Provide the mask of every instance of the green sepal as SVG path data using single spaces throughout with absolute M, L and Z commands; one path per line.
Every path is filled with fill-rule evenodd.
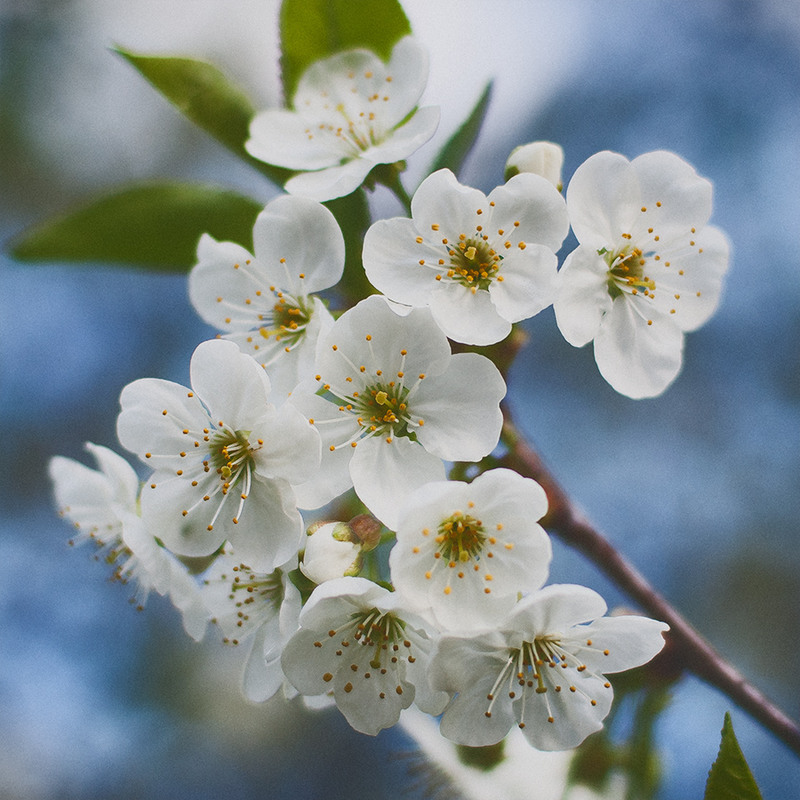
M 256 112 L 248 97 L 215 66 L 203 61 L 178 57 L 135 54 L 118 47 L 113 50 L 126 60 L 187 118 L 211 135 L 239 157 L 264 174 L 278 185 L 283 185 L 293 173 L 288 170 L 266 164 L 250 156 L 244 146 L 249 137 L 249 124 Z
M 281 64 L 284 95 L 288 106 L 301 76 L 312 63 L 344 50 L 359 48 L 369 49 L 386 62 L 397 41 L 411 33 L 410 24 L 399 2 L 394 0 L 283 0 L 280 13 Z
M 485 87 L 471 113 L 443 147 L 431 168 L 431 172 L 445 168 L 450 169 L 457 177 L 476 140 L 486 115 L 493 91 L 493 84 L 491 80 Z
M 762 800 L 762 796 L 736 738 L 731 721 L 730 713 L 726 712 L 721 733 L 721 741 L 718 755 L 710 770 L 703 800 Z
M 96 262 L 142 267 L 150 270 L 184 273 L 196 263 L 196 247 L 201 234 L 205 232 L 220 240 L 233 241 L 252 251 L 252 227 L 262 206 L 258 201 L 214 185 L 160 182 L 131 186 L 101 197 L 83 206 L 34 226 L 11 241 L 10 254 L 19 260 L 33 262 Z
M 289 580 L 298 590 L 301 597 L 304 606 L 317 584 L 303 574 L 299 568 L 296 568 L 287 573 Z

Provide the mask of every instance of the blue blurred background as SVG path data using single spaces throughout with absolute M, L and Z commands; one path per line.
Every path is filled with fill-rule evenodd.
M 441 0 L 406 0 L 411 25 L 431 51 L 431 77 L 425 101 L 442 105 L 443 121 L 438 137 L 411 160 L 409 189 L 471 107 L 488 77 L 496 77 L 496 90 L 485 128 L 461 178 L 487 192 L 502 180 L 503 162 L 514 145 L 535 139 L 557 140 L 566 150 L 565 179 L 591 153 L 610 148 L 631 157 L 660 147 L 677 151 L 716 185 L 714 222 L 730 234 L 734 257 L 720 310 L 707 326 L 688 338 L 683 373 L 662 398 L 636 402 L 615 394 L 598 375 L 590 348 L 574 350 L 559 336 L 551 310 L 530 321 L 531 341 L 511 375 L 510 397 L 520 423 L 574 499 L 647 576 L 743 672 L 793 716 L 800 710 L 800 187 L 800 15 L 797 0 L 712 0 L 684 3 Z M 189 308 L 184 279 L 97 266 L 22 265 L 0 260 L 0 408 L 4 421 L 0 544 L 0 797 L 27 800 L 50 798 L 364 798 L 425 797 L 408 771 L 409 740 L 392 731 L 372 739 L 352 733 L 335 711 L 309 715 L 297 702 L 248 706 L 238 697 L 238 653 L 188 640 L 172 607 L 156 596 L 140 615 L 87 551 L 67 548 L 68 527 L 53 514 L 46 460 L 57 453 L 82 459 L 86 439 L 113 447 L 118 393 L 127 382 L 147 375 L 187 381 L 189 355 L 210 333 Z M 276 0 L 4 0 L 0 6 L 0 235 L 3 240 L 87 195 L 123 181 L 165 176 L 225 183 L 265 201 L 275 191 L 183 120 L 107 47 L 203 57 L 223 65 L 261 107 L 278 103 Z M 681 681 L 656 729 L 664 763 L 663 800 L 701 798 L 728 700 L 696 680 Z M 735 707 L 734 726 L 766 800 L 798 797 L 800 761 Z M 551 580 L 586 583 L 617 604 L 626 601 L 592 566 L 557 542 Z M 398 213 L 389 197 L 375 195 L 376 213 Z

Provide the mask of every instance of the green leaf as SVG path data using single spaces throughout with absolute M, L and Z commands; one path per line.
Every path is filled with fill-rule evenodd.
M 486 86 L 471 113 L 444 146 L 431 169 L 431 172 L 444 168 L 449 168 L 457 177 L 476 140 L 487 112 L 493 89 L 493 84 L 491 80 Z
M 363 189 L 359 189 L 349 195 L 326 202 L 325 204 L 335 217 L 342 231 L 345 241 L 346 257 L 343 278 L 337 288 L 346 295 L 347 299 L 353 304 L 376 292 L 366 277 L 362 262 L 362 249 L 364 236 L 370 224 L 369 206 Z
M 762 800 L 762 796 L 739 745 L 733 730 L 730 714 L 726 712 L 722 732 L 720 748 L 717 758 L 711 768 L 706 786 L 704 800 Z
M 249 155 L 243 146 L 249 137 L 249 125 L 255 111 L 248 97 L 237 87 L 216 67 L 206 62 L 184 58 L 135 54 L 120 48 L 114 50 L 130 63 L 165 97 L 190 120 L 215 138 L 242 159 L 253 166 L 279 185 L 283 185 L 292 172 L 265 164 Z
M 217 186 L 161 182 L 125 188 L 95 200 L 84 206 L 31 228 L 12 241 L 11 254 L 22 261 L 97 262 L 131 265 L 172 272 L 186 272 L 196 261 L 196 248 L 200 235 L 206 232 L 218 239 L 234 241 L 252 250 L 252 230 L 255 219 L 263 206 L 256 201 Z
M 314 62 L 344 50 L 359 48 L 371 50 L 384 60 L 388 60 L 395 43 L 403 37 L 411 33 L 411 27 L 400 3 L 395 0 L 283 0 L 280 13 L 281 61 L 284 94 L 288 104 L 294 94 L 301 75 Z

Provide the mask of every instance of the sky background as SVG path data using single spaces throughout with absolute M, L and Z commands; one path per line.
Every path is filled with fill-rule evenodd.
M 509 399 L 520 424 L 579 507 L 734 664 L 793 716 L 800 713 L 800 287 L 800 17 L 795 0 L 701 0 L 695 3 L 405 0 L 413 29 L 431 53 L 431 75 L 424 101 L 442 106 L 438 137 L 412 157 L 405 185 L 412 190 L 441 146 L 470 110 L 487 80 L 496 79 L 493 105 L 461 180 L 487 192 L 500 182 L 510 149 L 534 138 L 558 141 L 566 151 L 565 180 L 590 154 L 607 148 L 631 157 L 660 148 L 677 151 L 715 185 L 714 222 L 730 236 L 734 257 L 719 312 L 704 328 L 688 337 L 683 374 L 661 398 L 637 402 L 618 395 L 598 375 L 590 348 L 574 349 L 561 338 L 550 310 L 526 324 L 531 337 L 510 378 Z M 107 571 L 87 550 L 67 548 L 68 528 L 54 513 L 45 465 L 54 453 L 85 459 L 81 446 L 87 439 L 119 450 L 113 428 L 123 385 L 145 375 L 186 382 L 191 350 L 212 334 L 190 309 L 184 279 L 98 265 L 22 265 L 0 258 L 0 410 L 5 426 L 0 482 L 0 796 L 21 800 L 60 798 L 258 798 L 422 798 L 408 770 L 409 741 L 392 730 L 373 739 L 353 733 L 335 711 L 312 714 L 280 698 L 250 707 L 238 697 L 239 655 L 212 642 L 193 644 L 169 603 L 153 596 L 141 615 L 129 607 L 127 589 L 106 583 Z M 115 184 L 160 176 L 228 184 L 265 202 L 276 190 L 185 121 L 108 47 L 201 57 L 219 63 L 261 108 L 280 103 L 276 0 L 4 0 L 0 7 L 0 235 L 4 241 L 28 225 Z M 689 678 L 680 683 L 656 730 L 664 764 L 663 800 L 701 798 L 725 711 L 731 708 L 737 735 L 767 800 L 793 798 L 800 783 L 800 762 L 720 694 Z M 592 566 L 557 542 L 550 581 L 589 584 L 615 605 L 626 601 Z M 391 198 L 375 193 L 375 214 L 398 214 Z

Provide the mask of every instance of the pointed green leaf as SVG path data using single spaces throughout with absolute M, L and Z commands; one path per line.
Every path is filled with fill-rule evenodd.
M 249 124 L 256 111 L 244 92 L 230 82 L 218 68 L 206 62 L 185 58 L 136 54 L 117 47 L 115 51 L 130 63 L 163 95 L 185 116 L 219 141 L 238 156 L 253 166 L 279 185 L 283 185 L 292 172 L 259 162 L 248 154 L 244 147 L 249 135 Z
M 204 231 L 218 239 L 234 241 L 252 250 L 252 230 L 255 219 L 263 206 L 256 201 L 217 186 L 170 183 L 163 182 L 129 187 L 95 200 L 84 206 L 31 228 L 12 241 L 11 254 L 22 261 L 97 262 L 145 267 L 149 269 L 184 273 L 195 263 L 197 242 Z
M 704 800 L 762 800 L 762 796 L 739 745 L 733 730 L 730 714 L 726 712 L 722 731 L 721 742 L 717 758 L 711 768 L 705 790 Z
M 384 60 L 388 59 L 395 43 L 404 36 L 411 33 L 411 27 L 400 3 L 395 0 L 283 0 L 280 13 L 281 57 L 282 77 L 285 97 L 288 103 L 293 95 L 300 77 L 310 64 L 345 49 L 365 48 L 374 52 Z
M 450 169 L 457 177 L 476 140 L 487 112 L 493 89 L 493 84 L 491 80 L 485 87 L 471 113 L 443 147 L 432 167 L 431 172 L 444 168 Z

